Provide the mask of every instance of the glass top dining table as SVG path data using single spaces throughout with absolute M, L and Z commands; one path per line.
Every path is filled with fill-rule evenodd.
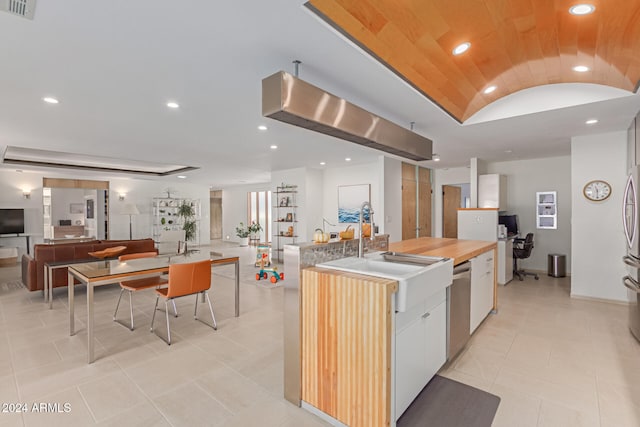
M 170 264 L 188 263 L 209 260 L 212 266 L 235 264 L 235 316 L 239 317 L 239 256 L 226 256 L 217 252 L 206 252 L 204 253 L 195 253 L 171 255 L 162 255 L 151 258 L 141 258 L 124 261 L 112 260 L 104 260 L 79 263 L 68 266 L 68 302 L 70 318 L 70 335 L 75 335 L 74 290 L 74 278 L 87 286 L 87 309 L 88 363 L 92 363 L 94 359 L 94 341 L 93 337 L 94 321 L 94 287 L 115 283 L 121 280 L 153 276 L 168 272 Z

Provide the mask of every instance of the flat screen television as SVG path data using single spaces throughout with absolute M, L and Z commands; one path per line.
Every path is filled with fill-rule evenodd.
M 500 215 L 497 223 L 504 225 L 507 229 L 507 235 L 509 236 L 518 235 L 519 233 L 518 223 L 518 219 L 517 215 Z
M 0 234 L 19 234 L 24 233 L 24 209 L 0 209 Z

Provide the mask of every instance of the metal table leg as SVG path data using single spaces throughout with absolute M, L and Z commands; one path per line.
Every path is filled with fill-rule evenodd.
M 94 341 L 93 337 L 94 319 L 94 309 L 93 305 L 94 299 L 94 287 L 91 283 L 87 283 L 87 323 L 88 355 L 88 364 L 93 363 L 94 359 Z
M 45 276 L 48 280 L 46 280 L 47 285 L 48 289 L 46 289 L 49 295 L 48 297 L 49 303 L 49 309 L 52 309 L 53 291 L 52 292 L 53 286 L 53 270 L 51 267 L 47 267 L 47 272 Z
M 240 303 L 239 301 L 240 295 L 239 281 L 240 283 L 239 272 L 239 260 L 235 261 L 235 317 L 239 317 L 240 309 Z
M 47 303 L 49 299 L 48 282 L 48 269 L 46 265 L 44 268 L 44 291 L 43 289 L 44 302 Z
M 70 336 L 73 336 L 75 334 L 74 325 L 74 277 L 70 274 L 68 274 L 68 300 L 69 310 L 70 320 L 69 318 L 70 324 Z

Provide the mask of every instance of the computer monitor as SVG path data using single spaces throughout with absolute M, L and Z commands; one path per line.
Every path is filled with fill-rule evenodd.
M 498 223 L 503 225 L 507 228 L 507 232 L 508 236 L 517 235 L 519 234 L 518 221 L 517 215 L 500 215 L 499 218 Z

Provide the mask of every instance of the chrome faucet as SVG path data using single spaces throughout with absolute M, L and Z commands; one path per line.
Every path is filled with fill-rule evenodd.
M 370 233 L 370 240 L 373 241 L 375 236 L 375 231 L 374 227 L 373 216 L 374 212 L 370 202 L 366 201 L 361 204 L 359 215 L 359 236 L 358 257 L 364 257 L 364 238 L 363 233 L 364 213 L 364 209 L 367 205 L 369 208 L 369 213 L 371 230 Z

